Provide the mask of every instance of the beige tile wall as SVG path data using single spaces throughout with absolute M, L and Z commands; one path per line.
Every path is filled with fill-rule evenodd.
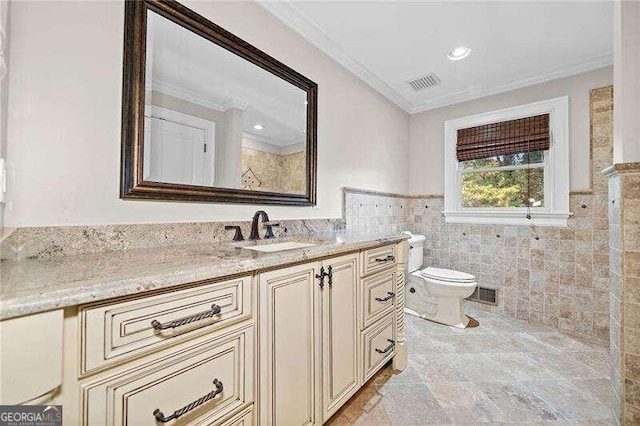
M 383 193 L 347 188 L 343 188 L 343 216 L 346 222 L 347 230 L 355 232 L 368 230 L 375 233 L 400 232 L 412 229 L 412 218 L 409 199 L 404 195 Z
M 428 236 L 425 248 L 425 265 L 462 270 L 476 275 L 479 284 L 486 287 L 498 289 L 498 306 L 476 305 L 481 309 L 600 338 L 608 339 L 609 323 L 608 236 L 608 230 L 595 229 L 593 213 L 595 209 L 593 195 L 575 195 L 570 198 L 577 217 L 570 219 L 570 226 L 566 228 L 446 224 L 442 215 L 443 199 L 414 199 L 412 208 L 414 212 L 414 231 Z
M 259 187 L 245 188 L 261 191 L 266 191 L 287 193 L 302 194 L 306 193 L 306 155 L 304 151 L 285 155 L 279 155 L 242 147 L 242 168 L 243 174 L 249 167 L 261 183 Z
M 640 164 L 617 165 L 609 170 L 609 198 L 611 298 L 611 332 L 610 345 L 612 368 L 611 374 L 614 399 L 614 417 L 619 424 L 640 424 Z
M 608 203 L 607 198 L 607 180 L 600 172 L 612 162 L 612 86 L 591 91 L 591 117 L 592 191 L 570 194 L 571 210 L 574 214 L 567 228 L 445 224 L 443 214 L 443 196 L 408 197 L 391 194 L 345 191 L 345 216 L 348 230 L 376 227 L 394 230 L 407 230 L 426 235 L 424 265 L 458 269 L 472 273 L 477 276 L 480 285 L 499 289 L 498 306 L 474 304 L 479 308 L 585 335 L 593 336 L 605 341 L 609 338 L 610 308 Z

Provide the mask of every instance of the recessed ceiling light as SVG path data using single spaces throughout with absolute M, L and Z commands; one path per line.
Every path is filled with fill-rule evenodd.
M 261 130 L 265 129 L 265 126 L 262 124 L 258 124 L 260 123 L 256 124 L 252 127 L 256 130 Z
M 465 58 L 470 54 L 471 50 L 470 48 L 463 46 L 459 46 L 454 49 L 447 54 L 448 58 L 453 61 L 460 60 Z

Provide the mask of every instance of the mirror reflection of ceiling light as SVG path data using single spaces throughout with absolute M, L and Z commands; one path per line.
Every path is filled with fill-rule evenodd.
M 262 124 L 258 124 L 260 123 L 256 124 L 252 127 L 256 130 L 264 130 L 265 128 L 266 127 Z
M 463 46 L 459 46 L 454 49 L 447 54 L 448 58 L 453 61 L 460 60 L 465 58 L 470 54 L 471 50 L 470 48 Z

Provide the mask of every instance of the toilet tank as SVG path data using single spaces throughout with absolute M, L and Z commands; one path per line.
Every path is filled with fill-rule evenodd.
M 423 263 L 424 245 L 426 238 L 424 235 L 412 234 L 408 231 L 405 231 L 406 234 L 410 235 L 410 239 L 408 241 L 409 246 L 408 267 L 408 271 L 413 272 L 421 268 Z

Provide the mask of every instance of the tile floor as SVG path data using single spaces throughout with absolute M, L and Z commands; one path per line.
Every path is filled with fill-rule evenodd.
M 433 323 L 411 316 L 407 317 L 407 336 L 409 351 L 408 369 L 397 375 L 388 364 L 374 377 L 328 422 L 332 425 L 354 424 L 367 425 L 450 425 L 509 424 L 610 425 L 610 392 L 608 348 L 602 343 L 564 334 L 555 329 L 506 318 L 483 312 L 470 312 L 481 323 L 477 328 L 457 329 Z

